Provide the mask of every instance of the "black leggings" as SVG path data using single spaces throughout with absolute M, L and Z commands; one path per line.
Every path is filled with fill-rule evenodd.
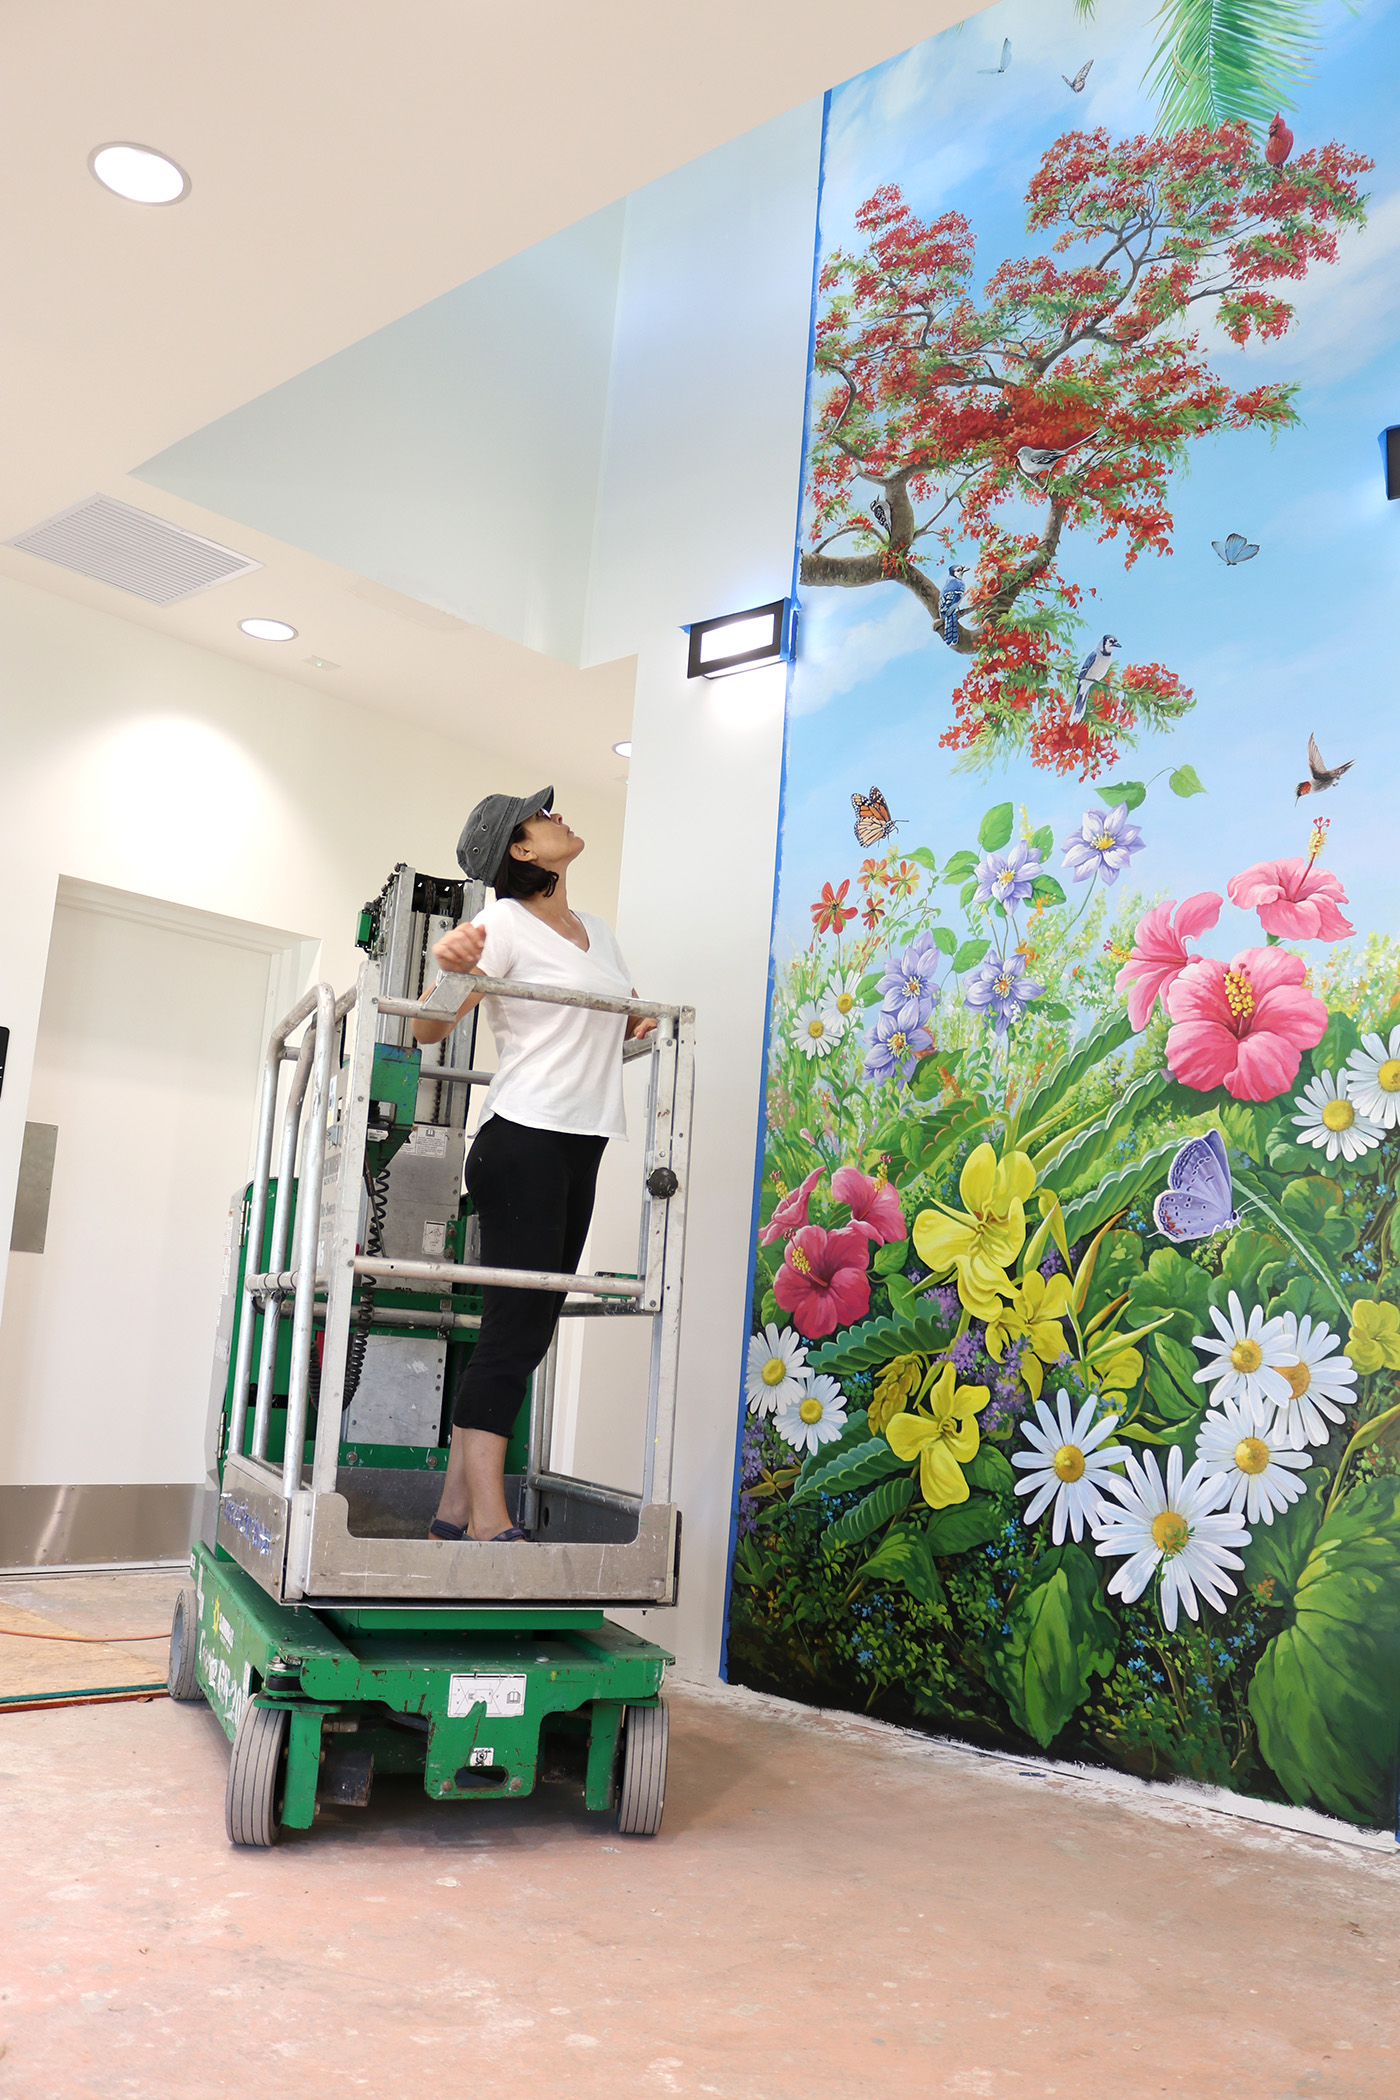
M 576 1273 L 591 1220 L 597 1173 L 607 1138 L 542 1130 L 493 1116 L 476 1135 L 466 1162 L 466 1187 L 480 1220 L 480 1262 L 484 1266 Z M 563 1294 L 498 1287 L 483 1288 L 483 1320 L 476 1346 L 458 1383 L 453 1410 L 453 1425 L 509 1437 L 531 1376 L 547 1351 L 564 1301 Z

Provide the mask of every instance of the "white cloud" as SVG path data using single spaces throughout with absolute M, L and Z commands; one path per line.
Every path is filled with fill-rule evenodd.
M 792 714 L 803 715 L 816 712 L 834 698 L 875 677 L 890 663 L 930 644 L 934 631 L 928 614 L 908 591 L 894 585 L 888 593 L 881 590 L 869 613 L 853 618 L 850 603 L 832 604 L 859 595 L 841 590 L 804 587 L 797 663 L 792 690 Z

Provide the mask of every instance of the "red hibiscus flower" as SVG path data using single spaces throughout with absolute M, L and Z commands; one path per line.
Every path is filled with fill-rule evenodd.
M 1354 929 L 1336 907 L 1349 901 L 1337 876 L 1299 856 L 1291 859 L 1256 864 L 1230 879 L 1227 888 L 1232 902 L 1246 909 L 1257 909 L 1263 931 L 1291 939 L 1333 941 L 1353 935 Z
M 810 1194 L 824 1171 L 820 1166 L 808 1175 L 797 1189 L 784 1196 L 776 1207 L 769 1223 L 759 1234 L 760 1244 L 770 1244 L 806 1225 Z
M 1295 1080 L 1302 1051 L 1316 1046 L 1326 1030 L 1328 1017 L 1324 1002 L 1303 988 L 1304 961 L 1278 948 L 1252 948 L 1238 953 L 1228 965 L 1214 958 L 1197 957 L 1174 978 L 1164 1000 L 1172 1022 L 1166 1049 L 1168 1067 L 1186 1085 L 1204 1091 L 1221 1084 L 1237 1099 L 1260 1101 L 1275 1098 Z
M 843 1166 L 832 1175 L 832 1192 L 836 1200 L 847 1203 L 851 1210 L 851 1229 L 860 1232 L 876 1245 L 907 1238 L 907 1228 L 896 1192 L 887 1183 L 866 1175 L 853 1166 Z
M 845 923 L 857 916 L 857 906 L 845 907 L 844 900 L 849 889 L 849 877 L 834 892 L 830 881 L 824 884 L 819 900 L 810 907 L 815 930 L 819 934 L 831 931 L 839 936 Z
M 1129 987 L 1128 1012 L 1133 1031 L 1140 1032 L 1146 1025 L 1156 998 L 1161 996 L 1165 1010 L 1167 991 L 1180 972 L 1195 958 L 1186 948 L 1183 941 L 1215 926 L 1223 901 L 1217 892 L 1196 893 L 1181 904 L 1173 927 L 1174 900 L 1169 898 L 1138 921 L 1133 948 L 1115 977 L 1115 990 L 1120 993 Z
M 813 1224 L 800 1228 L 788 1243 L 773 1286 L 774 1298 L 804 1336 L 815 1339 L 829 1334 L 839 1326 L 863 1318 L 870 1306 L 870 1282 L 868 1274 L 869 1243 L 864 1234 L 852 1227 L 831 1233 Z

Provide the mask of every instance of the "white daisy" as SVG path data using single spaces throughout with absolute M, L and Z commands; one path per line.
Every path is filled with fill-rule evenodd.
M 1210 1397 L 1210 1406 L 1218 1407 L 1228 1400 L 1263 1398 L 1279 1405 L 1287 1400 L 1291 1390 L 1284 1367 L 1295 1361 L 1295 1352 L 1285 1342 L 1282 1318 L 1265 1321 L 1262 1307 L 1255 1305 L 1246 1323 L 1238 1295 L 1229 1293 L 1230 1321 L 1215 1307 L 1209 1313 L 1221 1339 L 1204 1336 L 1192 1338 L 1196 1347 L 1213 1353 L 1215 1360 L 1194 1373 L 1195 1382 L 1217 1381 Z
M 834 1035 L 843 1035 L 859 1025 L 861 1013 L 858 997 L 860 981 L 859 973 L 853 972 L 839 976 L 828 992 L 828 1015 Z
M 775 1413 L 791 1402 L 800 1400 L 805 1390 L 805 1368 L 807 1348 L 790 1328 L 780 1329 L 770 1322 L 762 1331 L 753 1335 L 749 1341 L 745 1381 L 745 1396 L 749 1410 L 761 1416 Z
M 1236 1587 L 1223 1570 L 1244 1565 L 1232 1548 L 1248 1544 L 1251 1536 L 1238 1512 L 1213 1509 L 1220 1487 L 1197 1459 L 1183 1478 L 1181 1450 L 1173 1445 L 1169 1451 L 1165 1486 L 1153 1454 L 1126 1457 L 1127 1479 L 1109 1475 L 1103 1484 L 1119 1506 L 1105 1498 L 1102 1520 L 1094 1525 L 1098 1556 L 1129 1555 L 1107 1586 L 1129 1604 L 1142 1594 L 1155 1572 L 1160 1570 L 1160 1608 L 1167 1631 L 1174 1631 L 1180 1604 L 1194 1621 L 1198 1619 L 1197 1590 L 1218 1610 L 1225 1610 L 1222 1592 L 1236 1595 Z
M 844 1397 L 836 1380 L 824 1374 L 815 1374 L 808 1370 L 803 1373 L 804 1383 L 800 1398 L 787 1402 L 778 1414 L 775 1426 L 779 1434 L 795 1449 L 811 1453 L 839 1436 L 846 1423 L 846 1409 Z
M 1388 1042 L 1375 1032 L 1362 1035 L 1362 1047 L 1352 1052 L 1348 1060 L 1347 1076 L 1350 1095 L 1359 1115 L 1389 1130 L 1400 1124 L 1400 1026 L 1391 1031 Z
M 1219 1505 L 1244 1515 L 1249 1524 L 1272 1524 L 1274 1517 L 1304 1493 L 1304 1483 L 1296 1475 L 1311 1464 L 1310 1454 L 1289 1444 L 1285 1432 L 1284 1411 L 1260 1399 L 1228 1402 L 1221 1412 L 1208 1413 L 1197 1436 L 1196 1455 L 1217 1484 Z
M 1349 1163 L 1380 1143 L 1385 1133 L 1382 1125 L 1359 1113 L 1357 1103 L 1349 1092 L 1349 1072 L 1334 1073 L 1324 1069 L 1308 1082 L 1301 1095 L 1295 1097 L 1295 1106 L 1302 1111 L 1290 1118 L 1298 1128 L 1297 1143 L 1325 1149 L 1328 1160 L 1335 1160 L 1339 1153 Z
M 1283 1316 L 1284 1338 L 1297 1361 L 1282 1368 L 1291 1390 L 1287 1400 L 1279 1404 L 1276 1432 L 1297 1448 L 1326 1444 L 1331 1433 L 1327 1423 L 1341 1423 L 1345 1418 L 1341 1408 L 1355 1404 L 1356 1368 L 1341 1350 L 1340 1337 L 1319 1320 L 1315 1325 L 1310 1314 L 1300 1320 L 1290 1312 Z
M 1098 1397 L 1088 1397 L 1075 1419 L 1065 1390 L 1057 1395 L 1058 1421 L 1042 1399 L 1035 1402 L 1036 1423 L 1026 1418 L 1022 1428 L 1032 1450 L 1013 1453 L 1012 1465 L 1027 1472 L 1016 1484 L 1016 1494 L 1034 1497 L 1023 1513 L 1027 1524 L 1035 1523 L 1054 1500 L 1053 1544 L 1063 1544 L 1067 1523 L 1075 1541 L 1081 1540 L 1086 1519 L 1091 1528 L 1100 1515 L 1104 1478 L 1108 1469 L 1121 1463 L 1128 1453 L 1122 1447 L 1098 1448 L 1115 1427 L 1119 1417 L 1111 1414 L 1091 1427 Z
M 845 1031 L 838 1017 L 832 1008 L 810 1001 L 799 1008 L 795 1019 L 793 1039 L 795 1046 L 811 1060 L 828 1055 Z

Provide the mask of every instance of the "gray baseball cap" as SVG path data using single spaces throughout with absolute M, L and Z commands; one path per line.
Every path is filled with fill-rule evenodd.
M 456 858 L 467 877 L 489 884 L 493 882 L 515 828 L 531 817 L 551 809 L 555 790 L 550 786 L 530 796 L 514 797 L 498 794 L 487 796 L 471 811 L 458 841 Z

